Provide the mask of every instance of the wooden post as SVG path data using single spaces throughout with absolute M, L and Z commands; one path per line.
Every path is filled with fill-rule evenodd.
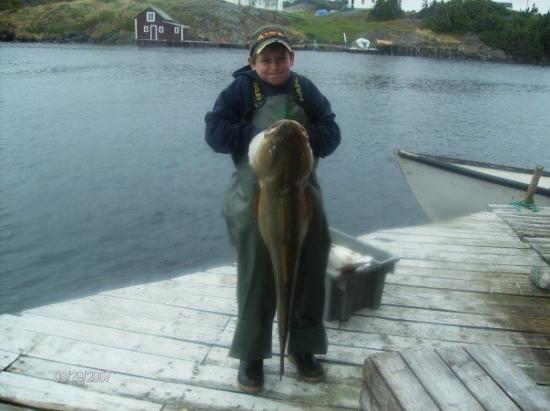
M 538 165 L 535 169 L 529 186 L 524 201 L 527 203 L 533 203 L 533 199 L 543 170 L 543 166 Z

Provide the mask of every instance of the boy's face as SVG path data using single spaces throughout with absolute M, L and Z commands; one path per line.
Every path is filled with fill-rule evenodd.
M 289 51 L 284 46 L 278 45 L 281 47 L 267 47 L 262 50 L 261 53 L 253 57 L 249 58 L 249 63 L 251 68 L 256 71 L 260 79 L 274 85 L 282 85 L 289 79 L 290 71 L 294 61 L 294 53 Z

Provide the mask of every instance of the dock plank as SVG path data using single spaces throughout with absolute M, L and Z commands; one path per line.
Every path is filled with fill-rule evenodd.
M 44 317 L 27 313 L 24 317 L 6 315 L 2 316 L 2 323 L 12 326 L 17 334 L 23 330 L 27 332 L 36 332 L 37 337 L 50 335 L 78 341 L 152 354 L 156 354 L 194 361 L 203 361 L 210 349 L 210 345 L 195 343 L 172 337 L 170 338 L 126 330 L 83 323 L 61 319 Z
M 230 317 L 176 306 L 171 303 L 160 303 L 145 301 L 138 303 L 104 294 L 100 294 L 81 299 L 48 305 L 28 310 L 25 312 L 45 316 L 58 315 L 60 311 L 71 312 L 76 317 L 88 318 L 92 316 L 110 318 L 114 316 L 123 317 L 135 317 L 147 320 L 177 322 L 183 325 L 187 324 L 191 326 L 197 323 L 206 328 L 211 328 L 216 331 L 223 329 Z M 136 292 L 141 292 L 141 287 L 128 287 Z M 162 289 L 169 288 L 163 286 Z
M 379 318 L 352 316 L 347 323 L 342 324 L 342 330 L 372 332 L 380 334 L 404 336 L 422 338 L 426 336 L 434 336 L 433 338 L 444 341 L 462 343 L 479 344 L 483 343 L 516 347 L 529 347 L 545 349 L 550 349 L 550 334 L 525 333 L 512 331 L 437 324 L 395 320 L 391 320 Z
M 31 408 L 23 406 L 15 405 L 0 401 L 0 409 L 3 411 L 35 411 L 38 409 L 34 408 Z
M 497 350 L 492 347 L 484 346 L 466 347 L 467 352 L 471 355 L 480 366 L 484 368 L 507 393 L 522 409 L 536 411 L 541 411 L 550 409 L 550 399 L 537 385 L 532 383 L 522 370 L 514 366 Z
M 28 352 L 37 343 L 43 338 L 43 335 L 39 335 L 35 333 L 24 330 L 16 330 L 5 321 L 6 315 L 0 315 L 0 349 L 5 351 L 19 354 Z
M 147 401 L 93 392 L 82 388 L 31 377 L 5 372 L 1 372 L 0 377 L 0 399 L 22 405 L 44 409 L 67 410 L 76 410 L 103 411 L 108 410 L 149 411 L 160 411 L 162 405 Z
M 403 306 L 428 309 L 452 311 L 467 313 L 492 315 L 504 312 L 510 312 L 517 316 L 521 316 L 537 318 L 550 318 L 550 301 L 546 298 L 535 298 L 526 296 L 468 292 L 469 291 L 441 290 L 393 284 L 386 284 L 382 300 L 383 304 Z
M 434 351 L 430 350 L 413 350 L 401 353 L 405 361 L 439 407 L 445 410 L 456 410 L 483 411 L 483 407 L 479 403 L 457 378 L 455 375 Z
M 420 242 L 416 241 L 412 242 L 398 240 L 385 237 L 375 236 L 377 237 L 370 237 L 366 242 L 380 248 L 387 248 L 396 251 L 407 250 L 411 252 L 419 252 L 428 250 L 432 253 L 459 254 L 479 255 L 504 256 L 513 256 L 522 259 L 531 257 L 533 255 L 531 250 L 525 245 L 522 247 L 502 247 L 486 243 L 485 246 L 475 245 L 453 244 L 449 244 L 442 242 Z
M 484 272 L 494 272 L 520 274 L 524 274 L 528 275 L 531 267 L 519 265 L 489 264 L 465 262 L 433 260 L 425 260 L 401 257 L 399 262 L 399 266 L 413 267 L 418 268 L 426 268 L 443 269 L 447 270 L 452 269 L 461 271 Z
M 495 238 L 494 236 L 489 236 L 474 238 L 449 237 L 434 235 L 426 235 L 412 234 L 390 231 L 378 231 L 373 233 L 361 236 L 360 239 L 366 242 L 373 240 L 401 243 L 424 244 L 458 245 L 469 246 L 525 249 L 529 247 L 523 243 L 516 237 Z
M 489 226 L 481 227 L 476 227 L 476 223 L 473 223 L 469 226 L 450 226 L 438 225 L 434 223 L 426 225 L 416 226 L 398 228 L 387 230 L 381 230 L 381 232 L 389 231 L 399 233 L 421 235 L 432 235 L 448 237 L 471 238 L 481 238 L 492 237 L 496 239 L 501 238 L 514 238 L 515 234 L 511 228 L 502 226 L 501 229 L 495 229 Z
M 236 264 L 231 264 L 233 265 L 228 265 L 212 267 L 206 270 L 204 270 L 208 273 L 220 274 L 225 275 L 237 275 L 237 268 Z
M 81 342 L 70 341 L 64 338 L 48 336 L 28 354 L 28 356 L 99 370 L 108 370 L 113 372 L 173 382 L 181 382 L 219 390 L 240 391 L 236 382 L 236 371 L 232 369 L 201 363 L 119 349 Z M 294 379 L 286 378 L 280 383 L 277 375 L 267 375 L 263 394 L 275 399 L 286 400 L 293 398 L 297 401 L 321 406 L 325 405 L 348 408 L 356 404 L 359 396 L 359 382 L 355 385 L 334 383 L 326 386 L 322 384 L 315 385 L 305 384 L 295 384 Z M 334 395 L 333 389 L 337 391 L 338 395 Z
M 52 361 L 56 361 L 79 366 L 134 375 L 147 376 L 151 378 L 168 380 L 189 379 L 193 376 L 198 362 L 187 360 L 111 347 L 68 339 L 63 337 L 47 336 L 25 355 Z
M 498 269 L 501 266 L 546 266 L 545 262 L 541 259 L 539 255 L 535 253 L 531 253 L 522 256 L 490 254 L 475 254 L 469 253 L 449 252 L 437 249 L 421 248 L 416 249 L 399 247 L 394 248 L 390 245 L 384 246 L 380 244 L 374 244 L 378 247 L 390 252 L 396 253 L 406 259 L 416 259 L 428 261 L 433 261 L 453 263 L 459 263 L 466 260 L 473 264 L 482 264 L 489 265 Z
M 529 270 L 525 269 L 523 273 L 513 273 L 501 272 L 461 270 L 456 268 L 452 269 L 425 267 L 406 266 L 399 262 L 394 271 L 395 274 L 406 275 L 408 274 L 422 276 L 430 278 L 430 277 L 452 279 L 467 281 L 493 281 L 497 283 L 517 283 L 522 284 L 529 283 Z
M 110 372 L 108 383 L 99 383 L 91 381 L 82 381 L 81 386 L 91 391 L 140 399 L 145 398 L 152 401 L 162 403 L 171 403 L 179 409 L 191 408 L 221 410 L 231 409 L 237 404 L 247 409 L 279 410 L 284 409 L 294 410 L 311 409 L 322 409 L 309 404 L 303 404 L 296 402 L 283 402 L 264 397 L 252 396 L 247 394 L 203 387 L 198 385 L 158 380 L 153 378 L 148 378 L 115 372 Z M 58 362 L 45 360 L 32 357 L 23 357 L 11 367 L 10 372 L 48 380 L 52 380 L 56 370 L 68 368 L 66 364 Z M 93 369 L 82 367 L 82 371 L 93 371 Z
M 546 319 L 536 319 L 511 314 L 503 313 L 492 315 L 473 314 L 458 312 L 453 312 L 388 305 L 383 304 L 377 309 L 365 308 L 357 311 L 351 316 L 381 318 L 385 319 L 448 325 L 467 327 L 507 330 L 510 331 L 525 331 L 537 333 L 545 333 L 550 335 L 550 320 Z M 357 321 L 361 322 L 363 318 L 358 318 Z
M 228 300 L 233 291 L 227 287 L 211 287 L 203 289 L 201 297 L 191 293 L 187 290 L 180 293 L 171 300 L 172 304 L 184 307 L 190 307 L 194 306 L 194 309 L 198 309 L 215 311 L 221 314 L 230 315 L 236 315 L 236 305 L 235 301 L 217 300 L 222 295 L 226 295 Z M 126 298 L 130 298 L 142 301 L 152 301 L 173 296 L 174 292 L 168 286 L 168 289 L 125 289 L 115 290 L 107 292 L 110 296 L 116 296 Z M 414 278 L 410 281 L 397 281 L 394 285 L 391 281 L 392 276 L 388 276 L 390 280 L 385 288 L 393 290 L 384 294 L 385 299 L 394 296 L 401 298 L 406 291 L 404 287 L 413 285 Z M 471 301 L 477 301 L 481 300 L 485 302 L 485 298 L 478 292 L 466 292 L 456 297 L 460 300 L 467 298 Z M 511 306 L 513 302 L 517 301 L 519 305 L 524 305 L 522 301 L 512 298 L 493 296 L 494 300 Z M 419 288 L 425 288 L 422 291 L 415 288 L 414 292 L 418 292 L 426 296 L 431 295 L 433 298 L 433 293 L 429 294 L 425 286 L 429 284 L 429 280 Z M 528 295 L 525 287 L 525 292 L 515 294 L 522 294 L 526 296 L 532 296 L 533 292 L 532 286 Z M 444 290 L 446 295 L 456 290 L 448 289 L 450 290 Z M 542 296 L 549 294 L 541 292 Z M 465 305 L 461 300 L 460 305 Z M 391 288 L 393 287 L 399 287 L 399 289 Z M 439 304 L 441 298 L 436 302 Z M 486 313 L 488 308 L 484 307 Z M 472 302 L 468 305 L 475 305 Z M 534 304 L 527 303 L 527 306 Z M 435 291 L 440 294 L 438 290 L 433 290 Z M 432 280 L 432 284 L 436 280 Z M 512 293 L 509 289 L 508 293 Z M 493 312 L 499 311 L 495 309 Z
M 0 349 L 0 371 L 6 368 L 13 362 L 18 358 L 19 354 L 3 350 Z
M 545 238 L 550 240 L 550 215 L 548 215 L 548 208 L 544 208 L 538 212 L 534 213 L 527 218 L 517 210 L 511 211 L 504 213 L 497 210 L 498 215 L 511 227 L 524 242 L 531 245 L 533 249 L 545 262 L 550 263 L 550 253 L 545 250 L 544 247 L 540 248 L 546 243 L 541 243 L 540 240 Z M 532 242 L 532 238 L 536 238 L 536 242 Z
M 410 368 L 407 365 L 399 353 L 387 353 L 382 356 L 378 354 L 372 355 L 368 357 L 363 368 L 364 378 L 377 404 L 384 410 L 430 411 L 435 411 L 440 409 L 434 402 L 432 398 L 422 385 Z
M 345 384 L 353 384 L 357 385 L 362 379 L 361 374 L 361 366 L 358 364 L 345 365 L 323 361 L 323 366 L 326 371 L 327 378 L 326 382 L 330 383 L 335 382 Z M 203 363 L 234 369 L 234 373 L 238 369 L 239 361 L 228 356 L 229 352 L 228 348 L 216 347 L 212 347 Z M 266 360 L 264 363 L 264 369 L 267 374 L 278 375 L 279 369 L 279 355 L 275 354 L 273 359 Z M 285 364 L 285 376 L 292 378 L 298 378 L 296 367 L 288 361 Z
M 131 331 L 144 334 L 149 334 L 193 341 L 201 340 L 211 344 L 218 342 L 221 330 L 205 326 L 199 322 L 192 324 L 185 322 L 163 320 L 159 320 L 148 318 L 140 318 L 136 316 L 119 314 L 113 311 L 109 316 L 97 313 L 92 310 L 84 311 L 79 310 L 67 311 L 63 308 L 52 306 L 45 310 L 39 312 L 35 310 L 34 314 L 47 318 L 65 319 L 76 322 L 93 325 Z
M 507 242 L 511 241 L 515 243 L 520 242 L 515 234 L 508 231 L 504 234 L 495 233 L 490 230 L 486 231 L 479 231 L 474 229 L 468 230 L 442 229 L 429 224 L 430 225 L 413 226 L 379 230 L 374 233 L 365 234 L 359 237 L 361 239 L 373 235 L 384 235 L 391 234 L 411 236 L 417 236 L 424 237 L 428 240 L 433 237 L 442 237 L 446 239 L 442 241 L 449 239 L 470 239 L 484 241 L 488 244 L 502 241 Z
M 426 335 L 421 337 L 413 336 L 405 336 L 386 334 L 343 330 L 327 329 L 328 338 L 330 342 L 327 354 L 320 357 L 327 361 L 333 361 L 341 363 L 362 365 L 365 358 L 369 355 L 383 351 L 401 351 L 421 347 L 431 348 L 442 347 L 453 347 L 460 343 L 442 340 L 436 335 Z M 520 365 L 527 364 L 531 367 L 536 367 L 531 370 L 535 375 L 543 374 L 546 366 L 550 366 L 550 350 L 530 348 L 523 348 L 503 346 L 502 350 L 515 362 Z M 229 346 L 235 327 L 236 320 L 232 319 L 220 340 Z M 274 353 L 278 355 L 278 339 L 276 335 L 276 328 L 274 324 L 273 335 L 273 345 Z
M 437 353 L 449 367 L 481 404 L 486 411 L 520 411 L 520 409 L 495 382 L 472 358 L 467 352 L 462 349 L 436 349 Z
M 173 305 L 184 308 L 188 308 L 200 311 L 213 312 L 230 316 L 237 314 L 237 305 L 235 297 L 231 297 L 232 290 L 223 290 L 221 286 L 216 289 L 201 290 L 197 287 L 194 291 L 183 287 L 179 288 L 179 293 L 175 291 L 174 287 L 143 287 L 137 288 L 133 287 L 131 288 L 117 289 L 104 292 L 101 294 L 122 298 L 130 299 L 136 301 L 146 301 L 150 302 L 161 301 L 169 301 Z M 209 292 L 214 293 L 218 295 L 209 295 Z M 163 300 L 163 298 L 170 298 L 170 300 Z M 220 294 L 226 295 L 220 298 Z
M 367 384 L 365 382 L 362 386 L 359 402 L 360 402 L 360 411 L 383 411 L 383 409 L 376 400 L 374 395 Z M 395 411 L 402 411 L 396 406 L 392 409 Z
M 407 274 L 402 276 L 401 270 L 397 269 L 395 274 L 391 274 L 386 277 L 386 283 L 390 284 L 405 285 L 445 290 L 468 291 L 474 292 L 497 293 L 513 295 L 533 295 L 533 286 L 527 279 L 523 279 L 521 282 L 517 281 L 509 282 L 498 281 L 453 279 Z M 540 297 L 550 297 L 550 292 L 540 290 Z
M 480 292 L 492 292 L 516 295 L 533 295 L 533 286 L 527 274 L 515 274 L 448 270 L 425 268 L 421 269 L 403 266 L 398 264 L 394 272 L 386 277 L 386 282 L 400 284 L 419 285 L 432 288 L 442 288 Z M 235 287 L 236 278 L 232 277 L 230 281 L 215 275 L 189 278 L 187 284 L 200 285 L 205 285 L 228 288 Z M 550 291 L 540 290 L 534 291 L 541 296 L 550 296 Z
M 365 362 L 363 370 L 365 386 L 368 390 L 362 401 L 366 404 L 364 408 L 368 409 L 369 404 L 373 404 L 381 409 L 387 409 L 408 411 L 416 409 L 431 409 L 430 401 L 435 402 L 435 409 L 448 410 L 508 410 L 512 411 L 525 410 L 539 410 L 538 406 L 542 405 L 547 407 L 550 400 L 544 389 L 539 387 L 531 380 L 496 347 L 484 345 L 464 346 L 456 345 L 452 347 L 408 350 L 398 353 L 384 353 L 371 355 Z M 423 398 L 423 403 L 428 398 L 428 404 L 418 406 L 415 402 L 415 398 Z M 386 373 L 382 373 L 383 367 L 387 367 Z M 483 362 L 478 361 L 481 355 Z M 404 375 L 407 381 L 403 381 Z

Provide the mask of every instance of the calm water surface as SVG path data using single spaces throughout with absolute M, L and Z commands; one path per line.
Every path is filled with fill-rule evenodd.
M 220 213 L 220 204 L 233 167 L 229 157 L 213 153 L 205 143 L 203 116 L 212 106 L 217 95 L 231 80 L 230 73 L 244 63 L 247 51 L 162 49 L 70 45 L 0 44 L 0 312 L 11 312 L 130 284 L 157 280 L 235 260 Z M 415 58 L 304 52 L 297 54 L 295 70 L 311 78 L 331 101 L 344 138 L 337 152 L 321 162 L 319 170 L 330 224 L 356 235 L 383 228 L 427 222 L 403 180 L 391 153 L 397 147 L 426 152 L 528 167 L 541 163 L 550 168 L 550 69 L 541 67 L 443 61 Z

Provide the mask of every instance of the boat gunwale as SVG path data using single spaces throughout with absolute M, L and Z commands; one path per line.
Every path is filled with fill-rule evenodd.
M 459 174 L 517 189 L 527 191 L 529 184 L 487 174 L 474 170 L 460 167 L 460 165 L 481 167 L 505 171 L 521 173 L 529 175 L 533 174 L 534 170 L 527 169 L 509 166 L 498 165 L 494 164 L 454 158 L 442 156 L 436 156 L 428 154 L 411 152 L 406 150 L 396 149 L 395 152 L 396 156 L 400 157 Z M 536 194 L 542 195 L 546 197 L 550 197 L 550 189 L 541 187 L 537 187 Z M 545 177 L 550 177 L 550 172 L 543 171 L 541 175 Z

